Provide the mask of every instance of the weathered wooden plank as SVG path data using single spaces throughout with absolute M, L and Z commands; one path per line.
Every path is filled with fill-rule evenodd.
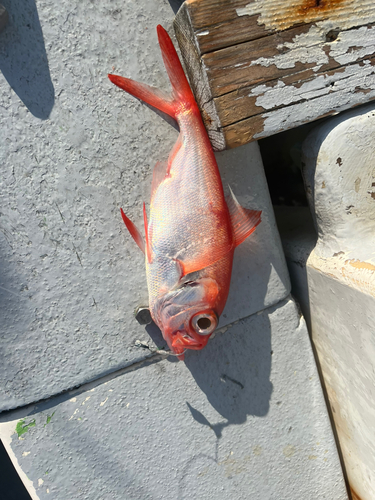
M 207 76 L 200 55 L 200 51 L 192 24 L 189 11 L 184 3 L 175 19 L 174 25 L 181 52 L 185 65 L 185 69 L 189 78 L 190 83 L 196 99 L 201 111 L 203 120 L 206 126 L 213 148 L 218 151 L 226 149 L 225 139 L 220 126 L 220 122 L 216 110 Z
M 238 16 L 250 16 L 258 14 L 259 18 L 257 22 L 269 30 L 283 31 L 294 25 L 303 23 L 316 23 L 327 19 L 332 23 L 332 27 L 343 27 L 348 25 L 348 21 L 353 26 L 362 26 L 366 21 L 366 19 L 371 19 L 374 15 L 374 5 L 373 0 L 263 0 L 250 0 L 243 9 L 237 7 L 236 12 Z M 189 0 L 195 2 L 202 0 Z
M 366 83 L 372 76 L 373 57 L 375 53 L 375 2 L 371 0 L 270 0 L 235 0 L 230 2 L 222 0 L 187 0 L 176 16 L 175 29 L 188 74 L 213 145 L 217 149 L 232 147 L 291 127 L 290 116 L 295 116 L 292 109 L 281 110 L 291 106 L 300 106 L 301 102 L 309 102 L 309 113 L 300 119 L 304 123 L 375 98 Z M 350 82 L 338 93 L 340 79 Z M 335 94 L 335 98 L 326 99 L 326 93 Z M 356 68 L 357 75 L 349 75 Z M 350 67 L 349 73 L 342 68 Z
M 225 127 L 229 125 L 264 112 L 304 101 L 311 100 L 318 96 L 326 94 L 334 94 L 340 86 L 340 80 L 344 80 L 348 90 L 357 91 L 369 83 L 366 79 L 369 66 L 375 66 L 375 57 L 366 58 L 366 65 L 363 60 L 357 64 L 339 67 L 329 71 L 315 72 L 310 69 L 259 85 L 254 85 L 237 90 L 235 97 L 230 93 L 214 99 L 215 107 L 220 116 L 221 126 Z M 372 90 L 367 88 L 362 91 Z
M 372 58 L 371 63 L 365 65 L 365 72 L 360 65 L 355 65 L 345 68 L 343 72 L 333 72 L 330 82 L 329 87 L 324 87 L 311 89 L 311 97 L 297 101 L 297 97 L 293 96 L 296 100 L 294 104 L 272 108 L 273 97 L 265 93 L 263 97 L 263 102 L 270 102 L 270 110 L 234 123 L 222 128 L 225 143 L 228 148 L 237 147 L 253 140 L 269 136 L 279 132 L 281 123 L 283 131 L 348 109 L 375 99 L 375 58 Z M 309 83 L 317 83 L 316 78 Z
M 187 7 L 193 26 L 198 29 L 224 22 L 231 21 L 236 21 L 239 17 L 236 9 L 244 9 L 249 2 L 249 0 L 197 0 L 185 2 L 184 8 Z
M 264 27 L 260 26 L 256 23 L 257 16 L 254 16 L 253 22 L 249 23 L 249 19 L 244 17 L 238 17 L 234 20 L 231 19 L 209 27 L 210 29 L 202 28 L 196 32 L 196 36 L 200 38 L 200 50 L 203 54 L 249 41 L 263 37 L 265 32 Z
M 335 24 L 345 24 L 349 17 L 354 21 L 353 27 L 363 25 L 365 20 L 373 16 L 374 10 L 373 0 L 280 0 L 185 0 L 185 6 L 190 13 L 192 24 L 197 30 L 228 21 L 232 21 L 234 30 L 237 31 L 237 24 L 242 17 L 251 18 L 255 15 L 258 19 L 254 22 L 264 27 L 266 35 L 270 31 L 282 31 L 296 25 L 321 21 L 329 18 Z M 255 19 L 250 19 L 249 24 L 253 23 Z
M 312 68 L 316 66 L 316 61 L 301 62 L 291 53 L 292 62 L 288 62 L 279 66 L 274 63 L 268 64 L 268 61 L 276 60 L 281 55 L 285 54 L 287 44 L 292 44 L 294 38 L 307 33 L 311 25 L 304 25 L 287 31 L 240 44 L 202 55 L 202 60 L 207 73 L 212 93 L 215 97 L 235 91 L 241 87 L 277 78 L 291 73 L 290 65 L 293 65 L 293 72 L 299 72 L 306 68 Z M 309 49 L 308 44 L 305 49 Z

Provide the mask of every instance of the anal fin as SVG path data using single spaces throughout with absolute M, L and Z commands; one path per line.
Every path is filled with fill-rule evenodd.
M 229 194 L 226 199 L 231 221 L 234 238 L 234 246 L 236 247 L 242 243 L 249 235 L 253 233 L 261 221 L 261 211 L 246 209 L 239 204 L 231 189 Z

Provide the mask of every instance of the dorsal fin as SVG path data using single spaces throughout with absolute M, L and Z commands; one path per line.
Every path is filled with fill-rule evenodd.
M 246 209 L 239 204 L 230 187 L 230 195 L 227 196 L 226 199 L 231 221 L 234 238 L 234 246 L 236 247 L 242 243 L 248 236 L 254 232 L 257 226 L 261 221 L 261 211 Z
M 129 232 L 138 246 L 142 251 L 144 254 L 145 252 L 145 244 L 143 239 L 139 231 L 132 221 L 126 216 L 122 208 L 121 207 L 121 212 L 122 218 Z

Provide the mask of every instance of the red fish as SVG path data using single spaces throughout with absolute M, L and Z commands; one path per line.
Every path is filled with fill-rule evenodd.
M 172 87 L 172 94 L 168 95 L 152 87 L 115 75 L 108 75 L 111 81 L 126 92 L 173 117 L 179 125 L 180 133 L 167 161 L 157 163 L 154 169 L 148 222 L 144 204 L 145 243 L 137 228 L 121 210 L 123 219 L 128 230 L 145 255 L 150 310 L 153 320 L 159 327 L 170 349 L 182 360 L 186 349 L 202 349 L 217 326 L 228 296 L 234 249 L 252 233 L 261 220 L 261 212 L 243 208 L 232 195 L 225 199 L 217 163 L 197 105 L 175 49 L 167 32 L 160 25 L 156 28 L 164 62 Z

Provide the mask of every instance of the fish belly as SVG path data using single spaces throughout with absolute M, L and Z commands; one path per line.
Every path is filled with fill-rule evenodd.
M 152 264 L 147 266 L 150 300 L 150 304 L 168 288 L 177 286 L 181 276 L 181 270 L 179 263 L 189 262 L 192 266 L 196 262 L 212 262 L 219 260 L 215 256 L 223 257 L 232 248 L 232 236 L 229 215 L 223 192 L 221 180 L 215 158 L 212 152 L 203 141 L 199 139 L 199 129 L 193 121 L 185 118 L 179 120 L 182 137 L 182 145 L 173 160 L 169 174 L 160 184 L 153 196 L 150 208 L 148 235 L 151 248 Z

